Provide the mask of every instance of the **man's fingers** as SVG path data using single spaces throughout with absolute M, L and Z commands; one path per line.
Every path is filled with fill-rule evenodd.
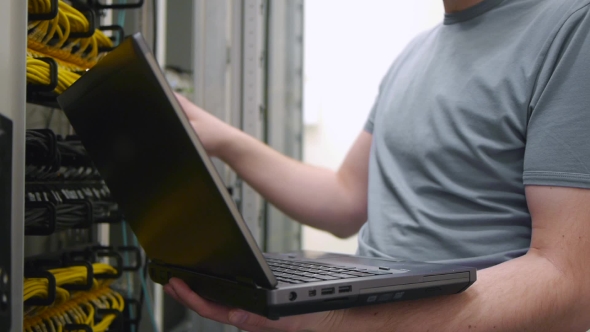
M 172 278 L 169 282 L 171 289 L 176 295 L 181 303 L 195 311 L 201 316 L 227 324 L 229 323 L 229 315 L 230 309 L 226 307 L 213 303 L 202 298 L 195 293 L 182 281 L 176 278 Z
M 233 309 L 228 313 L 230 323 L 242 330 L 252 332 L 283 331 L 297 331 L 302 330 L 303 325 L 305 322 L 301 320 L 302 316 L 284 317 L 278 320 L 271 320 L 265 317 L 238 309 Z M 310 316 L 307 318 L 311 319 L 315 317 Z
M 182 304 L 182 302 L 179 298 L 178 296 L 173 289 L 171 285 L 167 284 L 162 288 L 164 289 L 165 293 L 172 297 L 173 299 Z
M 276 321 L 270 320 L 264 317 L 238 309 L 231 309 L 221 305 L 205 300 L 195 293 L 182 281 L 176 278 L 172 278 L 164 288 L 167 293 L 182 304 L 197 312 L 200 316 L 226 324 L 234 325 L 242 330 L 255 332 L 262 331 L 284 331 L 298 329 L 304 322 L 300 318 L 286 317 Z M 316 319 L 313 315 L 308 315 L 307 319 Z
M 228 316 L 229 320 L 233 325 L 238 326 L 242 326 L 245 324 L 249 317 L 249 313 L 245 312 L 241 310 L 231 310 Z
M 237 309 L 229 311 L 228 317 L 231 324 L 237 327 L 242 330 L 249 331 L 265 331 L 263 330 L 283 325 L 279 322 L 271 321 L 264 317 L 241 310 Z
M 164 286 L 164 291 L 182 305 L 186 307 L 188 307 L 187 303 L 177 294 L 173 287 L 169 284 L 168 284 Z

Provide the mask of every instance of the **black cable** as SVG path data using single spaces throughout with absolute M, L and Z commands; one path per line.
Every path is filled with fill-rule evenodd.
M 84 147 L 80 141 L 58 141 L 57 144 L 58 149 L 63 159 L 74 160 L 81 160 L 85 164 L 90 164 L 90 160 L 86 151 Z
M 99 220 L 108 218 L 114 215 L 118 211 L 118 207 L 116 203 L 102 200 L 97 200 L 90 202 L 92 203 L 94 220 Z
M 34 208 L 32 209 L 27 209 L 25 212 L 25 227 L 37 225 L 44 222 L 46 220 L 47 216 L 46 217 L 47 210 L 44 208 Z
M 46 173 L 57 171 L 61 163 L 61 157 L 58 151 L 55 150 L 56 139 L 53 132 L 43 129 L 41 130 L 27 130 L 26 135 L 26 148 L 25 155 L 27 168 L 26 179 L 33 178 L 37 179 L 42 178 L 46 178 L 49 174 Z
M 87 214 L 86 207 L 76 204 L 70 204 L 66 203 L 64 204 L 60 204 L 56 206 L 56 225 L 59 230 L 72 228 L 78 226 L 87 222 Z
M 43 158 L 47 158 L 49 153 L 48 137 L 39 132 L 31 130 L 26 131 L 26 148 L 28 153 L 26 154 L 29 158 L 35 155 L 40 154 Z

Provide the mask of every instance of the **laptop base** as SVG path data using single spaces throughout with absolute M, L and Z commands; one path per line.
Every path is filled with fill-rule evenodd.
M 412 300 L 436 296 L 456 294 L 461 292 L 468 288 L 474 281 L 469 276 L 452 279 L 448 279 L 448 275 L 441 275 L 440 280 L 434 280 L 430 282 L 413 282 L 409 279 L 402 283 L 384 287 L 371 291 L 370 288 L 360 289 L 361 281 L 357 281 L 353 287 L 354 291 L 343 293 L 339 291 L 339 286 L 332 283 L 324 283 L 294 285 L 280 284 L 274 289 L 266 289 L 249 284 L 244 284 L 195 272 L 184 268 L 150 262 L 148 271 L 152 280 L 157 283 L 164 285 L 173 277 L 183 280 L 194 291 L 205 299 L 231 307 L 239 308 L 275 320 L 285 316 L 296 315 L 392 302 Z M 322 293 L 327 290 L 333 290 L 334 294 L 328 295 Z M 312 291 L 315 299 L 311 300 L 308 296 Z M 287 292 L 288 302 L 283 301 Z

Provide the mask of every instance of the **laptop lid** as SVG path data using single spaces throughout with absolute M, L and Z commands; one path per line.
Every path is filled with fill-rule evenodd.
M 277 282 L 242 217 L 186 117 L 142 36 L 136 33 L 124 41 L 84 75 L 58 98 L 58 102 L 64 111 L 112 193 L 146 253 L 155 262 L 188 268 L 197 272 L 273 289 Z

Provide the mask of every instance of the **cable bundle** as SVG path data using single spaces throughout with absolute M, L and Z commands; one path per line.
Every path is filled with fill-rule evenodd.
M 49 235 L 61 230 L 73 228 L 85 228 L 96 222 L 100 223 L 105 222 L 110 223 L 122 221 L 122 217 L 117 204 L 112 200 L 111 195 L 80 141 L 75 136 L 69 136 L 64 139 L 49 129 L 29 129 L 26 134 L 26 178 L 25 235 Z
M 47 62 L 27 56 L 27 83 L 38 85 L 42 85 L 49 86 L 52 82 L 50 66 Z M 53 92 L 60 94 L 62 93 L 78 79 L 80 75 L 70 71 L 58 67 L 57 78 L 57 85 Z
M 96 223 L 120 223 L 123 218 L 118 206 L 111 198 L 107 187 L 103 184 L 88 185 L 82 184 L 76 186 L 72 184 L 63 185 L 52 183 L 48 184 L 27 184 L 25 199 L 25 235 L 50 235 L 58 231 L 69 229 L 85 229 Z
M 74 203 L 51 204 L 37 205 L 30 206 L 28 201 L 25 206 L 25 235 L 49 235 L 57 231 L 75 228 L 88 228 L 94 220 L 94 216 L 89 216 L 89 203 L 84 202 Z
M 40 331 L 49 331 L 62 332 L 66 327 L 68 331 L 83 330 L 82 326 L 87 327 L 90 331 L 99 332 L 107 331 L 117 317 L 117 314 L 111 313 L 105 314 L 98 320 L 96 316 L 102 311 L 117 312 L 122 313 L 125 305 L 124 301 L 120 294 L 107 287 L 103 287 L 91 292 L 82 294 L 63 304 L 57 307 L 51 308 L 32 318 L 25 319 L 23 327 L 23 331 L 29 332 Z
M 83 266 L 72 266 L 70 267 L 51 269 L 47 271 L 54 276 L 56 285 L 56 300 L 53 305 L 58 305 L 65 302 L 70 299 L 70 294 L 66 289 L 60 286 L 69 285 L 85 285 L 88 281 L 88 269 Z M 47 298 L 49 283 L 47 279 L 37 278 L 25 278 L 24 283 L 24 302 L 34 297 Z M 100 275 L 109 274 L 113 275 L 117 274 L 117 270 L 113 267 L 107 264 L 101 263 L 96 263 L 92 264 L 92 275 Z M 112 281 L 107 279 L 102 280 L 92 279 L 92 289 L 97 289 L 108 285 Z M 36 307 L 33 309 L 46 309 L 43 307 Z
M 33 129 L 26 132 L 26 181 L 101 181 L 101 177 L 91 160 L 81 142 L 73 136 L 69 136 L 64 139 L 60 136 L 56 136 L 50 129 Z
M 124 308 L 124 301 L 121 295 L 109 288 L 112 279 L 99 280 L 92 278 L 90 291 L 75 291 L 69 292 L 66 287 L 83 286 L 88 284 L 90 270 L 84 266 L 72 266 L 72 267 L 52 269 L 47 271 L 55 278 L 55 298 L 51 306 L 27 306 L 24 323 L 24 331 L 63 331 L 67 324 L 81 324 L 87 326 L 93 331 L 106 331 L 118 315 L 113 310 L 122 313 Z M 38 278 L 26 278 L 24 282 L 24 301 L 36 298 L 48 298 L 50 291 L 50 283 L 48 279 Z M 95 263 L 91 265 L 92 275 L 117 275 L 117 270 L 112 266 L 101 263 Z M 101 314 L 101 310 L 104 314 L 101 320 L 96 320 L 96 313 Z
M 73 71 L 83 71 L 93 66 L 99 59 L 102 48 L 113 48 L 113 43 L 101 30 L 95 30 L 93 25 L 82 13 L 66 3 L 59 0 L 57 14 L 52 20 L 29 21 L 28 47 L 30 55 L 34 57 L 43 56 L 50 56 L 56 59 L 61 66 Z M 51 0 L 29 0 L 29 13 L 33 14 L 49 12 L 51 5 Z M 94 14 L 90 11 L 90 16 Z
M 73 165 L 92 166 L 94 169 L 94 166 L 88 154 L 81 141 L 73 136 L 69 136 L 66 140 L 63 140 L 58 137 L 57 146 L 59 152 L 61 156 L 62 165 Z
M 30 21 L 28 26 L 27 63 L 27 83 L 33 86 L 49 86 L 53 93 L 61 94 L 79 78 L 80 74 L 95 65 L 102 55 L 113 47 L 113 42 L 101 31 L 94 28 L 94 13 L 88 9 L 88 17 L 73 7 L 61 0 L 57 1 L 51 0 L 29 0 L 28 5 L 29 14 L 33 17 L 54 12 L 55 16 L 47 19 L 35 19 Z M 51 64 L 43 59 L 48 57 L 56 62 L 57 69 L 52 71 Z M 55 4 L 59 8 L 51 8 Z

